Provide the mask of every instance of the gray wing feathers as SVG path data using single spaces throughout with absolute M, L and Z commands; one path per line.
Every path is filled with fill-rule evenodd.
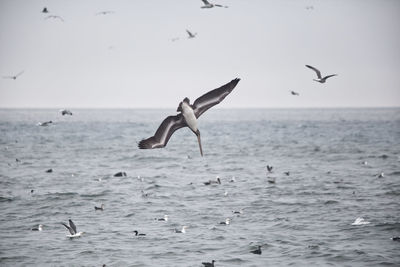
M 61 224 L 63 225 L 68 229 L 71 234 L 72 235 L 76 234 L 75 233 L 73 229 L 67 225 L 63 223 Z
M 69 220 L 69 224 L 72 229 L 73 229 L 74 233 L 77 233 L 77 230 L 75 224 L 71 221 L 73 220 Z
M 196 118 L 200 117 L 202 114 L 210 108 L 219 103 L 235 88 L 237 84 L 240 80 L 238 77 L 230 82 L 222 86 L 207 93 L 195 100 L 193 104 L 193 108 Z
M 321 73 L 319 70 L 309 65 L 304 65 L 307 67 L 315 71 L 319 79 L 321 79 L 322 78 Z
M 165 147 L 173 133 L 177 130 L 181 128 L 186 126 L 186 122 L 184 120 L 182 115 L 180 114 L 179 114 L 175 116 L 170 116 L 165 119 L 161 124 L 154 135 L 154 136 L 151 137 L 140 141 L 138 145 L 139 149 L 149 149 L 156 148 Z

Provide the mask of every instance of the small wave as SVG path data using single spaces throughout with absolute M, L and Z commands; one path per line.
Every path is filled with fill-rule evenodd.
M 356 219 L 351 225 L 357 226 L 359 225 L 363 225 L 370 224 L 370 222 L 366 221 L 364 218 L 360 217 Z

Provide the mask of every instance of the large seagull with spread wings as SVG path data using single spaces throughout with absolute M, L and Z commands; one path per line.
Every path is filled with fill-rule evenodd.
M 200 136 L 200 132 L 197 126 L 197 119 L 206 111 L 210 108 L 220 103 L 236 86 L 240 80 L 238 77 L 230 82 L 216 89 L 212 90 L 196 99 L 191 106 L 190 101 L 186 96 L 179 105 L 177 109 L 178 114 L 174 116 L 168 116 L 161 124 L 154 135 L 154 136 L 140 141 L 138 145 L 140 149 L 149 149 L 165 147 L 173 133 L 177 130 L 184 127 L 189 127 L 193 133 L 197 136 L 201 157 L 203 155 Z

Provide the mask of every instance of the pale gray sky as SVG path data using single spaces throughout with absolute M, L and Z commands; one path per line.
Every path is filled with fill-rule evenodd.
M 67 0 L 0 0 L 0 76 L 14 75 L 21 71 L 26 71 L 16 80 L 0 78 L 0 107 L 109 108 L 176 108 L 178 103 L 187 95 L 192 101 L 204 93 L 222 85 L 237 77 L 242 79 L 234 91 L 218 107 L 347 107 L 400 106 L 400 1 L 396 0 L 270 0 L 214 0 L 230 8 L 201 9 L 202 2 L 198 0 Z M 303 65 L 310 64 L 320 69 L 323 75 L 336 73 L 340 76 L 331 78 L 324 84 L 314 83 L 315 74 Z M 55 19 L 44 19 L 47 15 L 40 12 L 46 6 L 51 14 L 64 17 L 65 23 Z M 187 39 L 185 28 L 198 33 L 195 39 Z M 116 12 L 108 15 L 94 15 L 107 9 Z M 290 95 L 289 90 L 299 91 L 300 97 Z M 171 42 L 174 37 L 179 37 L 179 41 Z M 314 6 L 311 11 L 305 6 Z

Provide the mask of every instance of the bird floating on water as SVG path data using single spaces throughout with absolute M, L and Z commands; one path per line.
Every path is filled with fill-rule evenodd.
M 220 222 L 221 225 L 229 225 L 231 220 L 232 219 L 228 218 L 223 222 Z
M 204 5 L 200 7 L 202 8 L 206 8 L 221 7 L 228 8 L 228 6 L 224 6 L 219 4 L 215 4 L 211 3 L 207 0 L 203 0 L 201 1 L 205 4 Z
M 69 220 L 69 226 L 63 223 L 61 224 L 64 225 L 69 231 L 70 233 L 71 234 L 66 236 L 72 238 L 79 237 L 83 234 L 85 233 L 83 232 L 77 232 L 77 229 L 75 225 L 72 220 Z
M 213 260 L 212 260 L 211 264 L 210 262 L 203 262 L 201 263 L 205 266 L 203 267 L 214 267 L 214 263 L 217 261 Z
M 38 227 L 35 227 L 30 230 L 34 231 L 42 231 L 43 229 L 43 225 L 41 224 L 39 224 Z
M 96 210 L 94 211 L 99 210 L 103 211 L 104 209 L 104 204 L 100 204 L 102 205 L 99 207 L 95 206 L 94 208 Z
M 48 9 L 46 8 L 48 7 L 44 7 L 42 11 L 40 12 L 45 13 L 49 13 Z
M 179 105 L 176 112 L 182 112 L 174 116 L 169 116 L 161 123 L 154 136 L 140 141 L 138 145 L 140 149 L 146 149 L 161 148 L 166 146 L 169 139 L 175 131 L 183 127 L 189 127 L 197 137 L 201 156 L 203 155 L 200 136 L 200 132 L 197 126 L 197 120 L 205 111 L 221 102 L 236 86 L 241 79 L 237 78 L 222 86 L 207 93 L 196 99 L 191 106 L 190 101 L 186 96 Z
M 18 74 L 14 75 L 7 76 L 3 76 L 4 79 L 11 79 L 15 80 L 21 75 L 25 72 L 23 71 L 19 72 Z
M 72 117 L 73 113 L 69 110 L 65 109 L 61 109 L 60 112 L 63 116 L 66 115 L 71 115 Z
M 181 230 L 175 229 L 174 232 L 177 233 L 186 233 L 186 229 L 189 228 L 187 226 L 183 226 Z
M 46 173 L 52 173 L 53 171 L 53 169 L 50 169 L 46 170 Z
M 157 218 L 159 219 L 156 218 L 157 221 L 163 221 L 167 222 L 169 217 L 168 215 L 164 215 L 164 217 L 162 218 Z
M 324 77 L 321 76 L 321 72 L 317 69 L 316 68 L 309 65 L 304 65 L 307 67 L 315 71 L 317 75 L 318 79 L 312 79 L 315 81 L 321 83 L 325 83 L 328 78 L 335 76 L 337 76 L 337 74 L 328 75 Z
M 186 29 L 186 31 L 188 35 L 188 37 L 189 39 L 194 38 L 196 37 L 197 33 L 193 33 Z
M 221 184 L 221 181 L 219 175 L 218 177 L 217 175 L 216 180 L 212 181 L 214 180 L 210 180 L 206 182 L 203 183 L 206 185 L 214 185 L 212 184 L 216 185 Z
M 136 230 L 132 232 L 136 233 L 135 234 L 135 236 L 146 236 L 146 234 L 140 233 Z
M 124 172 L 120 171 L 122 172 L 116 172 L 118 173 L 114 174 L 114 177 L 126 177 L 127 176 L 126 172 Z
M 45 126 L 43 127 L 48 126 L 52 123 L 54 122 L 50 121 L 47 121 L 45 122 L 40 122 L 36 125 L 41 126 Z
M 261 246 L 258 246 L 258 249 L 250 251 L 251 253 L 256 254 L 260 254 L 258 255 L 262 254 Z

